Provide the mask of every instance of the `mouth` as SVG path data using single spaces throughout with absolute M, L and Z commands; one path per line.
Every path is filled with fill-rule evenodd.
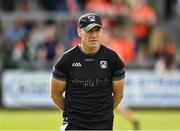
M 97 40 L 90 40 L 91 43 L 97 43 Z

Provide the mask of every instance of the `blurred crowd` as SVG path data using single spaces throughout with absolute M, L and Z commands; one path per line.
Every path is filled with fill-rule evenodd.
M 147 0 L 40 0 L 36 1 L 36 4 L 30 0 L 1 0 L 1 9 L 7 12 L 30 12 L 38 10 L 45 12 L 55 12 L 69 14 L 77 12 L 96 12 L 102 15 L 104 32 L 103 35 L 102 44 L 103 44 L 116 51 L 128 67 L 152 67 L 158 70 L 170 70 L 175 67 L 175 59 L 176 45 L 163 30 L 163 29 L 157 26 L 158 20 L 156 10 L 151 6 Z M 3 23 L 3 20 L 0 20 L 0 64 L 3 69 L 21 68 L 25 67 L 31 69 L 49 69 L 63 52 L 76 45 L 80 42 L 76 32 L 77 24 L 77 18 L 57 20 L 55 19 L 41 19 L 23 20 L 19 15 L 19 19 L 15 19 L 8 23 Z

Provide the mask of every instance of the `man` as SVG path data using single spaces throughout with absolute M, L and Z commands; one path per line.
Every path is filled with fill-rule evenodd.
M 60 129 L 71 130 L 112 130 L 113 124 L 113 110 L 120 102 L 123 96 L 124 80 L 125 75 L 124 64 L 115 52 L 111 50 L 100 44 L 100 42 L 102 35 L 102 24 L 101 19 L 99 15 L 94 13 L 89 13 L 80 17 L 78 23 L 78 27 L 77 31 L 79 36 L 81 39 L 81 43 L 63 54 L 62 56 L 53 67 L 53 73 L 51 79 L 51 96 L 54 102 L 63 112 L 63 116 L 64 120 L 63 125 Z M 65 91 L 65 97 L 62 96 Z

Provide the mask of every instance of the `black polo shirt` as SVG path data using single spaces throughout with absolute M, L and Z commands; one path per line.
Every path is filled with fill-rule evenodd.
M 88 129 L 97 129 L 101 130 L 106 129 L 112 129 L 113 123 L 113 108 L 112 85 L 112 81 L 122 79 L 126 76 L 125 75 L 124 65 L 122 61 L 115 52 L 109 49 L 102 45 L 97 53 L 89 55 L 82 52 L 80 45 L 78 45 L 64 53 L 60 59 L 57 62 L 53 68 L 53 77 L 56 79 L 63 80 L 67 81 L 67 85 L 65 95 L 65 109 L 63 114 L 64 120 L 75 125 Z

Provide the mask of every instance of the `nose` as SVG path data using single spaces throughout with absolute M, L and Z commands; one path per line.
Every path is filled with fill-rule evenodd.
M 97 37 L 97 31 L 92 31 L 91 33 L 91 37 Z

